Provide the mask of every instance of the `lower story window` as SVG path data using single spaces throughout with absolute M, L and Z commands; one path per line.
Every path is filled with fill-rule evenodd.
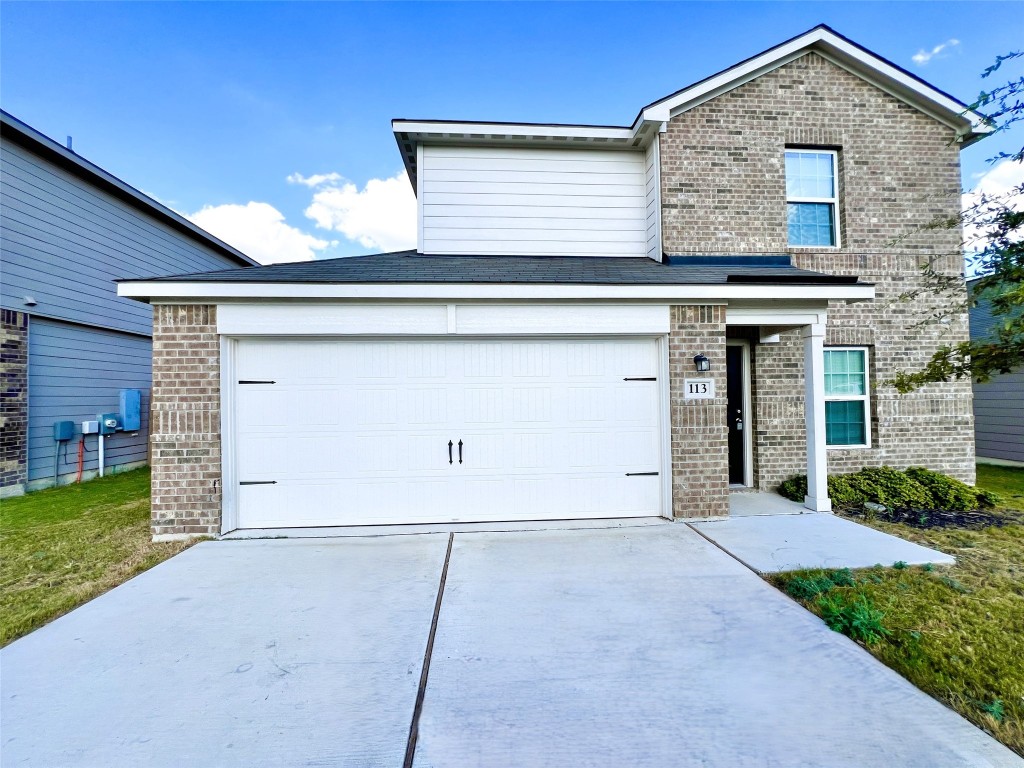
M 826 444 L 830 446 L 861 447 L 870 445 L 869 398 L 867 348 L 836 348 L 824 350 L 826 433 Z

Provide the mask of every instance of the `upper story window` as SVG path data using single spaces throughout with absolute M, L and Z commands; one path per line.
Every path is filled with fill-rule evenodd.
M 837 247 L 839 242 L 837 207 L 838 209 L 837 156 L 835 151 L 819 150 L 786 150 L 785 155 L 788 228 L 788 242 L 790 246 L 807 247 Z

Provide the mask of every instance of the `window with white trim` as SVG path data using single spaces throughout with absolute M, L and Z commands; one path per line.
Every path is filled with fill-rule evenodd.
M 837 152 L 827 150 L 814 150 L 788 149 L 785 153 L 788 236 L 788 245 L 800 247 L 835 247 L 839 246 L 838 210 Z
M 826 445 L 837 447 L 865 447 L 870 445 L 870 424 L 868 359 L 867 348 L 832 348 L 824 351 Z

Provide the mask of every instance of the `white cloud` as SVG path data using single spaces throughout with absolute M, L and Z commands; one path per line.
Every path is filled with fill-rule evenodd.
M 335 231 L 367 248 L 391 251 L 410 249 L 416 247 L 416 200 L 406 172 L 402 171 L 393 177 L 385 179 L 370 179 L 362 190 L 349 181 L 339 185 L 334 181 L 321 183 L 305 213 L 320 228 Z M 320 175 L 324 179 L 341 176 L 332 173 Z M 299 183 L 318 178 L 314 176 Z
M 1020 194 L 1024 183 L 1024 163 L 1003 159 L 979 178 L 973 190 L 962 196 L 962 207 L 965 211 L 981 202 L 982 198 L 1004 200 L 1007 205 L 1016 211 L 1024 210 L 1024 197 Z M 982 249 L 988 236 L 987 229 L 965 222 L 964 233 L 965 246 L 968 251 Z
M 931 59 L 936 57 L 945 58 L 941 54 L 946 51 L 959 45 L 961 42 L 953 37 L 945 42 L 938 44 L 929 51 L 921 49 L 916 54 L 912 56 L 912 60 L 917 64 L 921 66 L 927 65 Z
M 335 184 L 344 180 L 340 174 L 335 172 L 324 174 L 316 174 L 306 177 L 299 173 L 293 173 L 286 178 L 287 182 L 293 184 L 300 184 L 308 187 L 313 188 L 327 184 Z
M 315 237 L 287 224 L 284 215 L 268 203 L 252 201 L 244 205 L 230 204 L 203 207 L 199 212 L 185 215 L 196 224 L 262 264 L 304 261 L 316 258 L 316 253 L 337 243 Z

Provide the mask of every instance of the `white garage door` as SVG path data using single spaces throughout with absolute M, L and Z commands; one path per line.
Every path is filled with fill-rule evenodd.
M 657 515 L 661 513 L 660 450 L 661 443 L 657 348 L 654 340 L 591 340 L 398 341 L 242 340 L 237 348 L 236 435 L 239 528 L 560 519 Z

